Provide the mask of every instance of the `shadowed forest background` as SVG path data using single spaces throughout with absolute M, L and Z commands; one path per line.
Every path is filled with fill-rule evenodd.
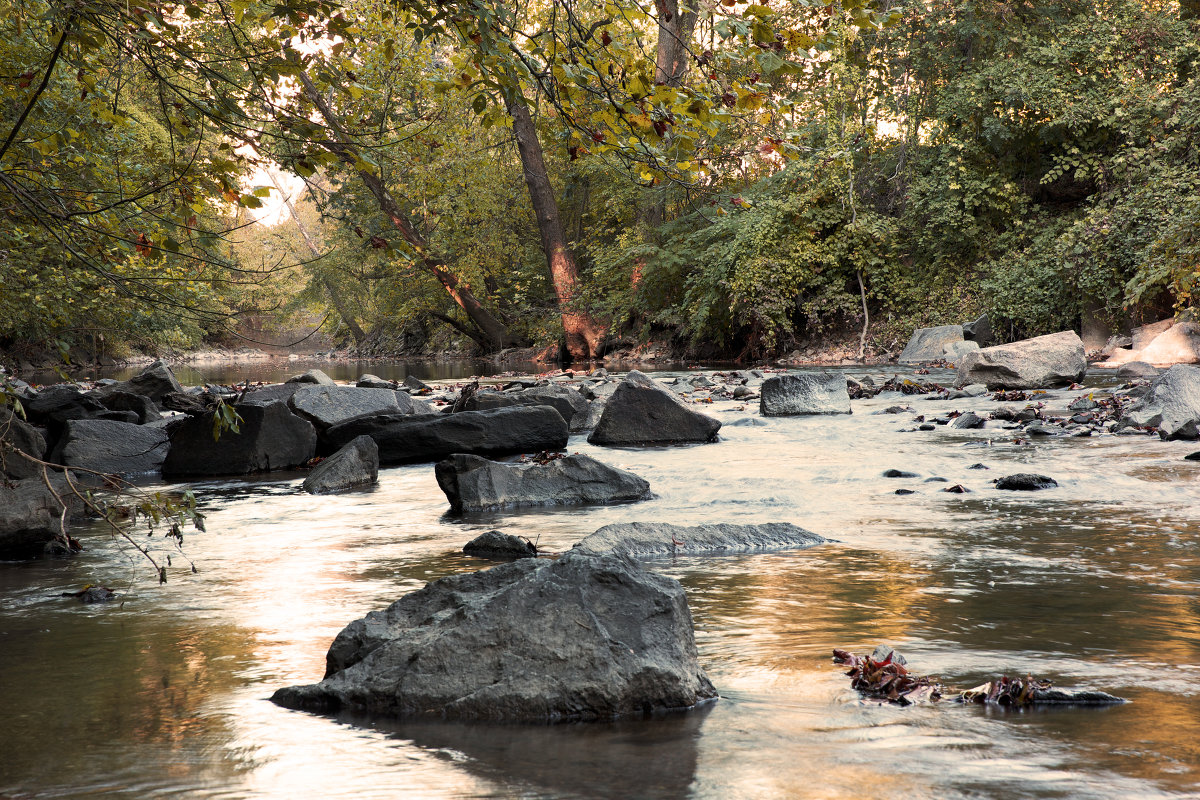
M 1191 314 L 1200 266 L 1199 5 L 1186 2 L 1031 0 L 1027 2 L 646 2 L 334 2 L 306 0 L 146 4 L 29 1 L 0 3 L 0 109 L 0 350 L 27 361 L 57 346 L 98 357 L 247 343 L 237 335 L 324 320 L 323 333 L 361 354 L 492 353 L 508 347 L 550 348 L 578 361 L 654 338 L 692 357 L 767 358 L 822 336 L 850 335 L 865 354 L 894 352 L 916 327 L 962 321 L 987 311 L 1000 338 L 1015 339 L 1071 328 L 1114 332 L 1138 321 Z

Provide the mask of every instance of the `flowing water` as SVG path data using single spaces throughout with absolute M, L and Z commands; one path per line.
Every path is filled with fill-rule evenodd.
M 1196 446 L 1137 435 L 1014 442 L 1007 430 L 903 432 L 917 414 L 998 407 L 990 399 L 950 401 L 886 395 L 854 403 L 850 417 L 762 419 L 754 403 L 719 402 L 705 409 L 725 422 L 719 443 L 675 448 L 597 449 L 577 434 L 568 447 L 647 477 L 657 496 L 639 504 L 450 517 L 430 464 L 384 469 L 373 490 L 323 498 L 302 494 L 296 473 L 192 485 L 208 516 L 207 533 L 192 532 L 184 543 L 197 575 L 177 557 L 167 586 L 155 585 L 143 564 L 100 531 L 85 532 L 81 557 L 0 566 L 0 797 L 373 797 L 906 798 L 1140 798 L 1200 796 L 1200 463 L 1182 460 Z M 806 551 L 659 562 L 652 566 L 682 581 L 692 609 L 700 658 L 722 699 L 694 713 L 614 724 L 491 726 L 323 717 L 280 709 L 266 700 L 277 687 L 319 680 L 328 643 L 346 623 L 438 577 L 482 567 L 458 549 L 478 532 L 499 527 L 560 551 L 603 524 L 632 519 L 682 523 L 791 521 L 838 541 Z M 899 648 L 913 669 L 965 689 L 999 674 L 1036 674 L 1065 687 L 1101 689 L 1133 700 L 1109 709 L 1070 708 L 1018 713 L 945 704 L 901 708 L 862 701 L 829 656 L 834 646 L 865 652 L 881 641 Z M 1022 470 L 1051 475 L 1060 487 L 1037 493 L 997 492 L 989 481 Z M 123 602 L 88 607 L 57 595 L 91 583 L 109 584 L 123 593 Z M 927 477 L 943 477 L 972 491 L 953 495 Z M 882 479 L 891 466 L 918 472 L 922 478 Z M 1055 392 L 1049 405 L 1062 407 L 1079 392 Z M 874 414 L 899 403 L 913 413 Z

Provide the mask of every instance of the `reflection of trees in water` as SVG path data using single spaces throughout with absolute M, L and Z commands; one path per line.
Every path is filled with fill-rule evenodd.
M 114 781 L 146 786 L 188 778 L 198 783 L 227 781 L 238 766 L 211 757 L 209 749 L 232 738 L 229 718 L 203 713 L 202 708 L 244 682 L 237 673 L 254 646 L 253 636 L 231 626 L 156 626 L 153 616 L 111 607 L 91 615 L 71 606 L 37 620 L 51 630 L 4 637 L 11 656 L 0 660 L 0 706 L 5 712 L 5 753 L 0 762 L 0 788 L 11 782 L 32 787 L 91 785 L 97 774 Z
M 609 723 L 588 723 L 557 725 L 501 725 L 433 722 L 380 722 L 343 714 L 338 721 L 367 725 L 426 750 L 447 750 L 467 756 L 460 766 L 482 778 L 518 792 L 525 787 L 534 791 L 547 791 L 585 797 L 687 798 L 696 772 L 699 740 L 703 723 L 713 707 L 711 703 L 694 711 Z

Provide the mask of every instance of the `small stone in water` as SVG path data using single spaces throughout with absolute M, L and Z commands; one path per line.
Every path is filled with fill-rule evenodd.
M 897 495 L 908 495 L 915 494 L 915 491 L 910 489 L 897 489 L 894 493 Z
M 920 477 L 919 474 L 897 469 L 889 469 L 882 472 L 882 477 L 887 478 L 911 478 Z

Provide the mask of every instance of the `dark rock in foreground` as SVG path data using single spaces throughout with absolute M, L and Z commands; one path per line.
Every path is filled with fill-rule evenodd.
M 915 330 L 898 359 L 898 363 L 905 364 L 935 361 L 944 358 L 946 346 L 964 341 L 964 331 L 962 325 L 948 325 L 930 328 L 923 328 Z
M 378 448 L 373 439 L 366 435 L 357 437 L 335 453 L 322 461 L 313 469 L 302 485 L 303 490 L 311 494 L 337 493 L 377 483 L 379 464 Z
M 1069 385 L 1082 379 L 1087 368 L 1083 343 L 1074 331 L 1066 331 L 1007 344 L 992 346 L 964 355 L 959 362 L 956 385 L 961 386 L 983 382 L 991 390 L 1054 388 Z
M 760 390 L 760 413 L 764 416 L 780 416 L 846 414 L 851 413 L 850 398 L 845 377 L 839 373 L 819 372 L 805 372 L 793 374 L 774 376 L 764 381 Z
M 576 454 L 552 460 L 547 464 L 495 462 L 472 454 L 455 454 L 435 465 L 436 478 L 454 511 L 477 511 L 540 506 L 617 503 L 646 499 L 650 490 L 648 482 L 633 473 L 606 465 L 586 455 Z
M 1145 395 L 1125 411 L 1120 421 L 1120 427 L 1157 427 L 1163 439 L 1181 439 L 1194 440 L 1200 437 L 1200 367 L 1189 365 L 1174 365 L 1151 383 Z
M 605 404 L 603 412 L 588 440 L 592 444 L 612 446 L 661 445 L 710 442 L 716 439 L 721 423 L 717 420 L 694 410 L 680 400 L 676 395 L 653 381 L 642 373 L 634 370 L 621 382 Z
M 239 404 L 236 409 L 243 419 L 239 434 L 229 430 L 222 432 L 218 440 L 213 439 L 214 412 L 188 418 L 172 431 L 170 451 L 163 465 L 163 475 L 169 477 L 236 475 L 301 466 L 315 455 L 317 433 L 311 423 L 292 414 L 284 403 L 275 402 L 263 405 Z
M 497 530 L 492 530 L 484 533 L 467 543 L 462 549 L 463 553 L 477 557 L 498 560 L 511 560 L 521 558 L 534 558 L 539 554 L 535 545 L 523 538 L 509 534 L 505 534 Z
M 157 473 L 165 461 L 169 447 L 168 433 L 163 429 L 128 423 L 105 420 L 69 420 L 49 459 L 54 463 L 101 472 L 119 474 L 142 474 Z
M 44 459 L 46 448 L 45 439 L 38 430 L 14 414 L 6 407 L 0 405 L 0 478 L 20 479 L 41 475 L 41 466 L 24 458 L 9 448 L 14 448 L 37 459 Z
M 53 493 L 39 477 L 10 482 L 0 481 L 0 560 L 10 560 L 34 558 L 41 556 L 52 542 L 62 534 L 61 519 L 63 507 L 55 497 L 55 493 L 66 503 L 68 524 L 71 515 L 80 511 L 83 504 L 73 493 L 61 472 L 51 472 L 50 481 Z
M 1008 490 L 1022 490 L 1026 491 L 1039 490 L 1057 487 L 1057 482 L 1051 477 L 1030 473 L 1018 473 L 997 479 L 995 483 L 997 489 Z
M 326 678 L 317 684 L 279 689 L 271 699 L 284 707 L 328 713 L 344 710 L 389 716 L 520 722 L 601 720 L 688 708 L 718 695 L 698 663 L 690 614 L 681 584 L 621 558 L 568 554 L 556 560 L 522 559 L 483 571 L 441 579 L 344 628 L 328 651 Z
M 618 555 L 641 559 L 678 555 L 713 555 L 776 551 L 788 549 L 802 549 L 829 542 L 826 538 L 789 523 L 767 523 L 755 525 L 720 524 L 693 526 L 682 526 L 666 523 L 633 522 L 611 524 L 603 527 L 576 543 L 570 552 L 593 554 L 614 553 Z
M 322 435 L 322 451 L 332 452 L 359 435 L 369 435 L 378 444 L 381 464 L 400 464 L 436 461 L 457 453 L 469 453 L 485 456 L 499 456 L 563 449 L 569 438 L 567 424 L 553 408 L 539 405 L 429 416 L 393 415 L 373 415 L 354 419 L 332 427 Z

